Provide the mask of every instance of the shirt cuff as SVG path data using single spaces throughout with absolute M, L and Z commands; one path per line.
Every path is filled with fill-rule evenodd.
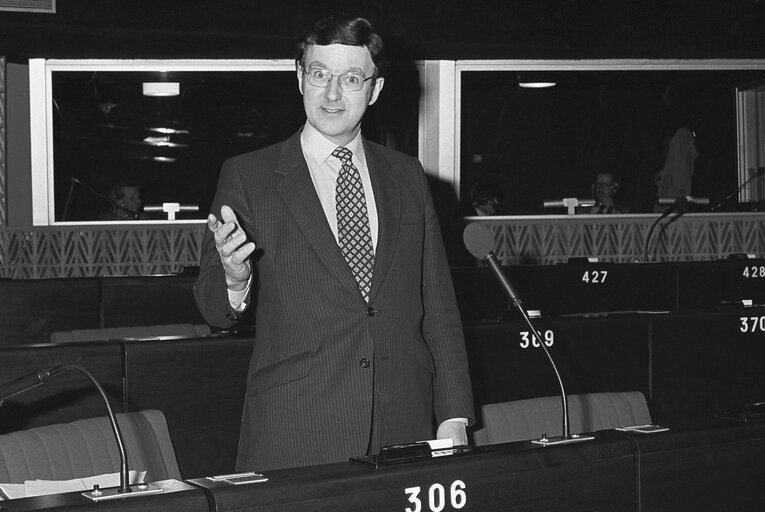
M 251 275 L 248 279 L 246 286 L 242 291 L 234 291 L 227 289 L 229 303 L 231 307 L 235 312 L 240 313 L 244 311 L 247 307 L 248 303 L 246 300 L 248 297 L 250 290 L 252 277 Z
M 444 421 L 444 423 L 447 421 L 455 421 L 465 423 L 463 424 L 468 425 L 469 421 L 467 418 L 463 418 L 459 417 L 461 418 L 451 418 Z

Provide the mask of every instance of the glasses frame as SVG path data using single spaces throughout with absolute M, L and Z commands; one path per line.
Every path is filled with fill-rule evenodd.
M 301 65 L 300 67 L 301 71 L 305 74 L 308 84 L 315 87 L 324 88 L 328 88 L 334 78 L 337 78 L 338 86 L 344 91 L 356 92 L 360 91 L 364 88 L 364 84 L 370 80 L 375 79 L 379 76 L 375 74 L 367 77 L 362 73 L 351 72 L 353 73 L 342 73 L 336 74 L 330 72 L 324 68 L 317 67 L 306 69 Z M 360 75 L 363 79 L 359 88 L 357 89 L 347 89 L 343 84 L 341 79 L 344 75 Z M 325 85 L 317 84 L 312 82 L 311 74 L 309 73 L 310 69 L 322 70 L 328 73 L 329 77 Z

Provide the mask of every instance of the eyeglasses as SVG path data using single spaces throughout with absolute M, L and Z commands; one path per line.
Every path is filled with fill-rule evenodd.
M 315 67 L 311 67 L 308 69 L 303 69 L 309 84 L 313 86 L 325 88 L 328 87 L 333 77 L 337 77 L 339 85 L 343 91 L 358 91 L 362 89 L 366 81 L 376 78 L 377 74 L 366 78 L 363 73 L 352 72 L 336 75 L 323 68 Z

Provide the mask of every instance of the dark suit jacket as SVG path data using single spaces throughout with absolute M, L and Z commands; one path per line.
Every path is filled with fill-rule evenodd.
M 255 264 L 252 302 L 256 303 L 256 338 L 250 366 L 237 465 L 239 470 L 266 469 L 342 461 L 349 457 L 379 452 L 380 446 L 433 438 L 433 423 L 456 417 L 474 418 L 471 388 L 461 324 L 435 211 L 422 167 L 416 159 L 367 141 L 363 142 L 379 215 L 379 231 L 370 303 L 366 303 L 328 225 L 303 156 L 298 133 L 282 143 L 228 160 L 223 166 L 212 210 L 219 214 L 221 204 L 231 205 L 245 231 L 261 252 Z M 197 302 L 209 324 L 232 327 L 238 319 L 228 303 L 224 274 L 209 231 L 204 238 L 200 275 L 194 289 Z M 373 418 L 380 420 L 375 443 L 369 445 Z

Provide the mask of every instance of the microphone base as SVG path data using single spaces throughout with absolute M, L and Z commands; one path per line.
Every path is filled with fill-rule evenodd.
M 538 439 L 532 440 L 531 443 L 542 446 L 551 446 L 562 445 L 586 441 L 590 441 L 594 440 L 594 436 L 579 434 L 573 434 L 567 437 L 562 436 L 548 437 L 545 435 Z
M 93 501 L 105 501 L 113 499 L 131 498 L 150 494 L 154 494 L 163 492 L 163 488 L 150 484 L 136 484 L 130 486 L 130 492 L 120 492 L 119 487 L 115 487 L 97 490 L 88 491 L 80 493 L 85 497 Z

